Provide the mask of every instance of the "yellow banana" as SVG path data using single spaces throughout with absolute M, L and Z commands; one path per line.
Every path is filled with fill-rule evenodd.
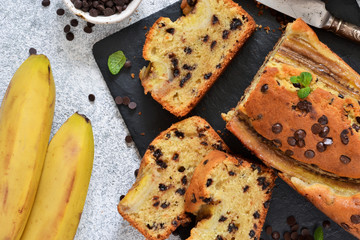
M 55 88 L 49 60 L 43 55 L 31 55 L 19 68 L 14 75 L 8 87 L 2 102 L 0 113 L 0 240 L 16 240 L 20 238 L 31 210 L 37 189 L 45 157 L 49 139 L 54 112 L 55 98 Z
M 49 145 L 36 197 L 29 219 L 21 240 L 69 240 L 74 238 L 86 198 L 89 183 L 92 170 L 94 153 L 94 145 L 92 129 L 90 121 L 84 116 L 74 113 L 63 125 L 54 136 Z

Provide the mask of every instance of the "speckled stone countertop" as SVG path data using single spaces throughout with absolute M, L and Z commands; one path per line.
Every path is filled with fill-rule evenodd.
M 95 155 L 92 175 L 86 202 L 77 233 L 75 239 L 81 240 L 112 239 L 121 239 L 128 240 L 144 238 L 119 215 L 116 208 L 121 194 L 125 194 L 134 181 L 134 170 L 139 166 L 140 158 L 134 145 L 125 143 L 125 137 L 128 133 L 122 118 L 94 60 L 92 53 L 93 44 L 111 34 L 177 1 L 175 0 L 143 0 L 136 12 L 129 18 L 121 23 L 108 25 L 97 25 L 93 27 L 93 31 L 90 35 L 82 30 L 87 23 L 71 14 L 61 0 L 51 0 L 50 6 L 43 7 L 40 0 L 16 0 L 14 1 L 0 1 L 0 20 L 1 24 L 0 33 L 0 63 L 1 67 L 0 88 L 0 100 L 2 100 L 8 85 L 15 71 L 29 55 L 29 48 L 33 47 L 40 53 L 47 55 L 51 63 L 56 86 L 56 103 L 54 120 L 52 130 L 52 136 L 66 120 L 70 116 L 77 111 L 88 116 L 92 122 L 95 142 Z M 62 28 L 74 18 L 78 18 L 79 26 L 71 28 L 76 38 L 72 41 L 67 41 Z M 67 12 L 62 16 L 58 16 L 55 11 L 59 8 L 63 8 Z M 93 103 L 89 102 L 88 94 L 94 94 L 96 98 Z M 169 239 L 178 239 L 173 236 Z

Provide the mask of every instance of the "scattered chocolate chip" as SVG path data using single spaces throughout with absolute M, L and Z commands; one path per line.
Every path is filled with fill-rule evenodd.
M 96 9 L 93 8 L 89 10 L 89 12 L 90 16 L 95 17 L 97 17 L 99 15 L 99 11 Z
M 125 195 L 121 195 L 120 198 L 120 202 L 125 196 Z
M 221 67 L 221 64 L 217 64 L 216 67 L 218 69 L 222 68 Z
M 318 142 L 316 146 L 317 150 L 320 152 L 324 152 L 326 149 L 326 145 L 322 142 Z
M 197 201 L 197 200 L 194 193 L 192 195 L 191 201 L 192 203 L 196 203 Z
M 173 154 L 172 160 L 177 161 L 179 157 L 179 154 L 178 153 L 174 153 L 174 156 Z
M 187 177 L 185 176 L 183 176 L 181 180 L 181 183 L 184 185 L 188 184 L 187 183 Z
M 316 123 L 312 125 L 311 130 L 314 135 L 315 133 L 315 135 L 320 133 L 322 129 L 321 125 L 318 123 Z
M 250 238 L 253 238 L 255 235 L 255 231 L 254 230 L 250 230 L 249 234 Z
M 264 84 L 263 86 L 262 84 L 261 91 L 263 93 L 265 93 L 268 89 L 268 84 Z
M 319 135 L 320 137 L 325 138 L 328 134 L 330 130 L 331 129 L 327 126 L 324 126 L 320 132 Z
M 280 236 L 279 232 L 275 231 L 274 232 L 273 231 L 271 235 L 274 240 L 278 240 L 280 237 Z
M 224 39 L 228 39 L 228 36 L 230 32 L 229 30 L 224 30 L 222 34 L 222 38 Z
M 291 233 L 291 239 L 295 239 L 294 240 L 298 239 L 298 233 L 295 231 Z
M 166 162 L 165 162 L 162 160 L 158 159 L 157 161 L 156 159 L 156 163 L 160 168 L 165 169 L 167 168 L 167 166 Z
M 185 171 L 185 167 L 182 166 L 178 168 L 179 173 L 180 172 L 184 172 Z
M 180 188 L 178 189 L 177 189 L 175 193 L 176 193 L 182 196 L 183 195 L 184 195 L 186 191 L 185 188 Z
M 59 8 L 59 10 L 58 8 L 56 12 L 57 14 L 57 15 L 61 16 L 65 14 L 65 10 L 61 8 Z
M 296 140 L 300 140 L 304 139 L 306 135 L 306 131 L 302 129 L 298 129 L 300 130 L 295 131 L 294 136 Z
M 179 85 L 181 86 L 179 87 L 183 87 L 186 82 L 191 78 L 192 75 L 189 71 L 184 78 L 182 78 Z
M 186 47 L 185 46 L 184 51 L 186 54 L 191 54 L 192 53 L 192 49 L 190 47 Z
M 180 70 L 177 68 L 176 67 L 173 71 L 173 74 L 175 78 L 179 76 L 180 74 Z
M 325 146 L 329 146 L 333 144 L 333 139 L 331 137 L 327 137 L 323 139 L 323 142 Z
M 213 15 L 212 18 L 212 25 L 213 25 L 219 22 L 219 20 L 217 16 L 215 15 Z
M 128 105 L 130 102 L 130 98 L 126 96 L 122 98 L 123 100 L 123 105 Z
M 70 32 L 70 27 L 71 29 L 70 25 L 66 25 L 64 28 L 64 32 L 66 33 Z
M 265 231 L 267 235 L 271 235 L 272 233 L 272 227 L 271 226 L 267 226 L 265 229 Z
M 288 149 L 288 150 L 285 151 L 285 155 L 290 157 L 295 153 L 293 151 Z
M 287 231 L 286 232 L 285 231 L 283 235 L 284 239 L 285 240 L 291 240 L 291 233 Z
M 312 150 L 306 150 L 304 154 L 306 158 L 311 158 L 315 157 L 315 152 Z
M 343 223 L 340 224 L 341 226 L 342 227 L 346 230 L 348 231 L 350 229 L 348 225 L 349 224 Z
M 230 233 L 235 232 L 238 230 L 238 226 L 237 228 L 236 226 L 234 223 L 230 223 L 228 226 L 228 232 Z
M 243 191 L 244 193 L 248 191 L 249 187 L 247 184 L 243 189 Z
M 164 191 L 168 190 L 168 187 L 164 184 L 160 183 L 159 185 L 159 189 L 160 191 Z
M 170 206 L 170 203 L 169 203 L 166 202 L 162 203 L 160 207 L 164 209 Z
M 147 228 L 151 230 L 154 226 L 155 225 L 151 226 L 150 224 L 145 225 L 147 226 Z
M 88 33 L 92 33 L 92 28 L 91 28 L 87 26 L 85 26 L 83 30 L 84 30 L 84 32 Z
M 123 98 L 119 96 L 118 95 L 115 99 L 115 103 L 118 105 L 121 105 L 123 102 Z
M 304 101 L 299 101 L 296 106 L 298 109 L 304 112 L 309 113 L 312 109 L 312 103 L 306 100 L 302 100 Z
M 318 120 L 318 121 L 321 125 L 325 125 L 328 124 L 328 118 L 324 115 L 322 115 Z
M 346 129 L 342 131 L 340 135 L 341 142 L 345 145 L 347 145 L 349 142 L 349 137 L 346 135 L 350 132 Z
M 195 69 L 196 67 L 196 65 L 192 66 L 188 65 L 189 64 L 185 64 L 181 67 L 185 70 L 190 70 L 191 71 Z
M 237 18 L 233 18 L 231 23 L 230 24 L 230 30 L 235 30 L 239 28 L 239 27 L 243 25 L 242 24 L 241 20 Z
M 287 142 L 290 146 L 295 146 L 297 143 L 296 139 L 293 137 L 288 137 Z
M 235 172 L 231 171 L 229 171 L 229 175 L 232 176 L 236 175 L 235 174 Z
M 89 94 L 88 97 L 89 101 L 93 102 L 94 100 L 95 102 L 95 95 L 93 94 Z
M 270 200 L 266 200 L 268 201 L 265 201 L 263 205 L 265 209 L 266 208 L 267 209 L 268 208 L 270 204 Z
M 70 21 L 70 25 L 74 27 L 78 26 L 78 20 L 77 19 L 73 19 Z
M 43 0 L 42 2 L 42 6 L 46 7 L 50 5 L 50 0 Z
M 299 225 L 297 224 L 293 224 L 295 225 L 291 226 L 291 231 L 297 231 L 299 229 Z
M 208 180 L 207 178 L 206 187 L 212 186 L 211 185 L 213 181 L 213 180 L 209 178 Z
M 175 29 L 173 28 L 170 28 L 166 29 L 166 32 L 172 34 L 173 35 L 175 31 Z
M 227 217 L 226 217 L 222 215 L 219 219 L 218 221 L 221 222 L 223 222 L 227 220 Z
M 347 164 L 351 162 L 351 160 L 348 156 L 344 155 L 342 155 L 340 156 L 340 160 L 343 164 Z
M 331 225 L 330 221 L 326 220 L 325 221 L 324 220 L 322 224 L 325 229 L 329 229 Z
M 292 226 L 296 224 L 296 220 L 294 216 L 293 217 L 292 215 L 288 217 L 287 220 L 287 224 L 290 226 Z
M 344 96 L 343 95 L 339 93 L 338 96 L 339 98 L 344 99 Z
M 210 46 L 210 47 L 212 51 L 214 47 L 215 47 L 217 43 L 217 41 L 212 41 L 212 42 Z
M 303 236 L 307 236 L 310 235 L 310 231 L 305 227 L 301 229 L 301 233 Z
M 66 35 L 66 39 L 69 41 L 72 41 L 74 38 L 74 34 L 72 32 L 68 32 Z
M 275 123 L 272 127 L 272 132 L 276 134 L 282 133 L 281 132 L 283 128 L 281 124 L 279 123 Z
M 155 149 L 156 148 L 152 145 L 149 145 L 148 148 L 150 151 L 154 151 Z
M 209 40 L 209 36 L 207 35 L 205 35 L 202 40 L 203 42 L 207 42 Z
M 203 141 L 199 143 L 204 146 L 208 146 L 208 143 L 206 141 Z
M 258 211 L 256 211 L 253 215 L 253 216 L 255 219 L 259 219 L 260 217 L 260 215 Z
M 180 138 L 181 139 L 185 138 L 184 137 L 184 133 L 180 131 L 176 130 L 175 129 L 175 133 L 174 131 L 176 137 Z
M 203 163 L 203 165 L 206 165 L 208 162 L 208 160 L 205 160 Z
M 129 135 L 125 137 L 125 142 L 127 143 L 131 143 L 132 141 L 132 137 Z
M 30 48 L 29 50 L 29 54 L 32 55 L 36 55 L 37 54 L 37 50 L 34 48 Z
M 90 22 L 87 22 L 87 26 L 91 28 L 94 26 L 96 25 Z
M 297 141 L 297 145 L 300 149 L 301 148 L 305 147 L 305 141 L 302 139 L 301 139 Z
M 208 73 L 204 75 L 204 79 L 207 80 L 212 76 L 212 75 L 211 71 L 210 73 Z
M 128 105 L 129 109 L 133 109 L 132 110 L 136 108 L 137 106 L 138 105 L 134 102 L 130 102 Z

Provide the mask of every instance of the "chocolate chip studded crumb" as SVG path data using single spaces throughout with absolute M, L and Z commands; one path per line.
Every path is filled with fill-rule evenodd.
M 69 42 L 70 41 L 74 40 L 74 34 L 71 32 L 69 32 L 66 34 L 66 38 Z
M 321 125 L 325 125 L 328 124 L 328 118 L 324 115 L 322 115 L 318 120 L 318 121 Z
M 69 26 L 71 25 L 66 25 L 64 28 L 64 32 L 66 33 L 70 32 L 71 27 Z
M 207 42 L 209 40 L 209 36 L 207 35 L 205 35 L 202 39 L 203 42 Z
M 78 26 L 78 20 L 77 19 L 73 19 L 70 21 L 70 25 L 74 27 Z
M 131 143 L 132 141 L 132 137 L 129 135 L 125 137 L 125 142 L 127 143 Z
M 37 50 L 34 48 L 30 48 L 29 50 L 29 54 L 32 55 L 36 55 L 37 54 Z
M 179 157 L 179 154 L 178 153 L 174 153 L 173 158 L 172 156 L 172 160 L 177 161 L 178 161 Z
M 181 180 L 181 183 L 184 185 L 188 184 L 187 183 L 187 177 L 185 176 L 183 176 Z
M 190 47 L 186 47 L 185 46 L 184 51 L 186 54 L 191 54 L 192 53 L 192 49 Z
M 216 240 L 223 240 L 222 236 L 218 235 L 217 234 Z
M 214 25 L 219 22 L 219 20 L 217 16 L 215 15 L 213 15 L 212 18 L 212 25 Z
M 272 227 L 271 226 L 267 226 L 265 229 L 265 231 L 267 235 L 271 235 L 272 231 Z
M 229 171 L 229 175 L 231 176 L 235 176 L 236 175 L 235 172 L 231 171 Z
M 61 16 L 65 14 L 65 10 L 61 8 L 59 8 L 59 10 L 58 8 L 56 12 L 57 14 L 57 15 Z
M 161 201 L 157 201 L 152 205 L 155 207 L 159 206 L 160 202 Z
M 250 230 L 249 234 L 250 238 L 253 238 L 255 235 L 255 231 L 254 230 Z
M 322 224 L 325 229 L 329 229 L 331 225 L 330 221 L 326 220 L 325 221 L 324 220 Z
M 50 5 L 50 0 L 43 0 L 42 2 L 42 6 L 46 7 Z
M 175 133 L 175 136 L 181 139 L 185 138 L 184 137 L 184 133 L 180 131 L 177 130 L 173 133 Z
M 167 164 L 162 160 L 158 159 L 160 160 L 156 160 L 156 163 L 160 168 L 165 169 L 167 168 Z
M 123 103 L 121 104 L 125 105 L 128 105 L 130 102 L 130 98 L 126 96 L 124 97 L 123 98 Z
M 318 123 L 316 123 L 312 125 L 311 129 L 312 133 L 316 135 L 320 133 L 322 129 L 321 125 Z
M 95 101 L 95 95 L 93 94 L 89 94 L 88 97 L 89 101 L 91 102 Z
M 130 102 L 128 105 L 129 109 L 133 110 L 134 109 L 138 106 L 137 105 L 135 102 Z
M 160 183 L 159 185 L 159 189 L 160 191 L 164 191 L 168 190 L 168 186 L 167 186 L 164 184 Z
M 178 168 L 179 173 L 180 172 L 184 172 L 186 170 L 185 167 L 182 166 Z
M 189 71 L 185 76 L 185 77 L 181 79 L 179 86 L 182 87 L 183 87 L 186 82 L 191 78 L 192 75 Z

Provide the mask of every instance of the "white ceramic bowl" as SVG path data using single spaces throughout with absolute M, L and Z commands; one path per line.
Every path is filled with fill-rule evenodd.
M 96 24 L 107 24 L 120 22 L 130 16 L 136 9 L 142 0 L 132 0 L 125 10 L 120 13 L 117 13 L 113 15 L 109 16 L 100 16 L 94 17 L 90 16 L 89 12 L 84 12 L 80 9 L 76 9 L 74 5 L 71 1 L 72 0 L 64 0 L 65 3 L 70 10 L 76 15 L 89 22 Z

